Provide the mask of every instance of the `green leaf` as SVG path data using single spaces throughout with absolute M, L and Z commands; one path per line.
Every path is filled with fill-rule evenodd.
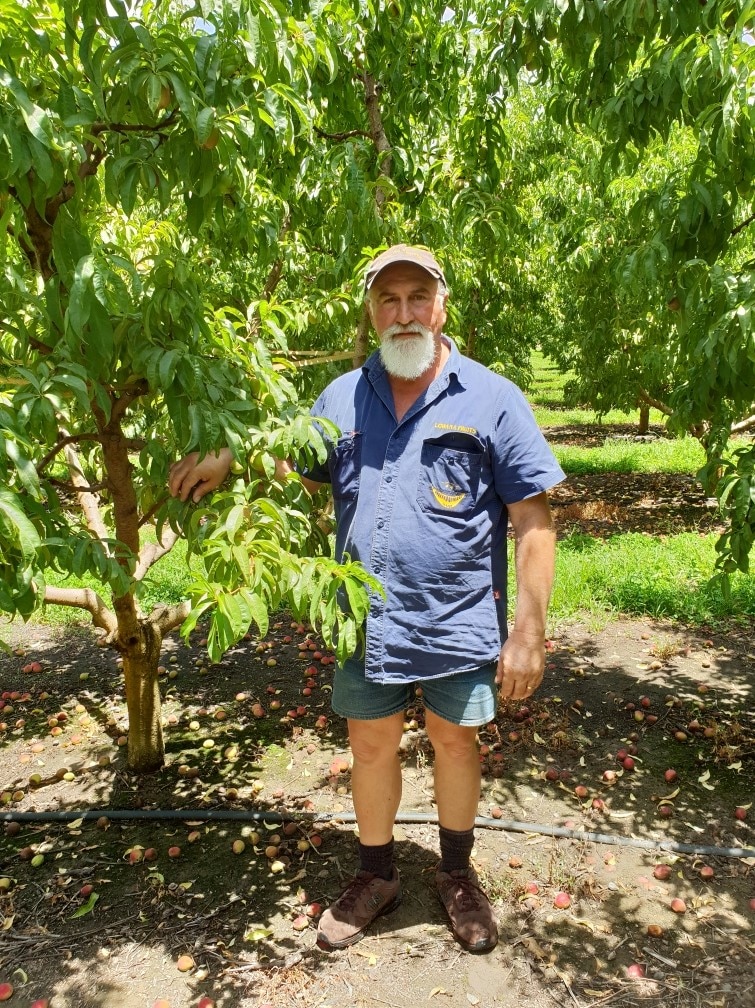
M 28 559 L 34 557 L 40 545 L 40 538 L 34 526 L 21 508 L 18 498 L 7 488 L 0 486 L 0 511 L 15 528 L 18 541 L 24 557 Z
M 200 110 L 196 118 L 196 124 L 197 138 L 200 145 L 206 144 L 215 127 L 216 117 L 214 108 L 207 107 Z
M 70 915 L 69 919 L 73 919 L 81 917 L 93 911 L 97 901 L 99 900 L 99 893 L 91 892 L 86 902 Z

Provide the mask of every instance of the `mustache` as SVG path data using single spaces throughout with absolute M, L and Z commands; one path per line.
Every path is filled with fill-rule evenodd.
M 407 325 L 395 323 L 388 327 L 382 334 L 381 339 L 385 340 L 395 336 L 406 335 L 406 334 L 419 335 L 425 338 L 432 337 L 432 330 L 420 323 L 414 323 Z

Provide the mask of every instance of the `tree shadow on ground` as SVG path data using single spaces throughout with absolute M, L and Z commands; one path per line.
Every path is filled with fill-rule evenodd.
M 567 1003 L 575 996 L 635 997 L 625 968 L 640 963 L 648 974 L 642 1003 L 690 1005 L 683 984 L 706 996 L 728 982 L 735 991 L 752 982 L 752 957 L 747 945 L 753 880 L 751 864 L 739 858 L 662 853 L 667 842 L 723 847 L 755 847 L 751 818 L 735 819 L 734 809 L 749 804 L 753 790 L 753 658 L 749 627 L 721 635 L 686 632 L 673 625 L 624 621 L 594 633 L 575 625 L 553 640 L 544 685 L 530 704 L 507 704 L 480 734 L 484 754 L 481 814 L 492 821 L 477 831 L 475 859 L 500 912 L 505 941 L 491 957 L 460 957 L 432 889 L 438 834 L 434 822 L 399 824 L 397 854 L 407 895 L 397 912 L 381 920 L 358 947 L 330 955 L 317 950 L 308 906 L 328 903 L 356 868 L 346 738 L 340 718 L 315 727 L 328 708 L 329 669 L 322 668 L 304 714 L 288 717 L 301 698 L 303 660 L 279 642 L 257 654 L 257 641 L 246 641 L 206 674 L 200 646 L 166 641 L 166 666 L 178 674 L 163 680 L 167 765 L 160 774 L 138 779 L 128 771 L 119 741 L 126 727 L 120 675 L 113 656 L 95 647 L 90 636 L 34 630 L 25 655 L 0 657 L 0 682 L 26 687 L 32 699 L 15 704 L 24 724 L 0 735 L 0 781 L 18 790 L 35 771 L 44 782 L 4 807 L 15 810 L 182 809 L 180 820 L 26 824 L 0 841 L 0 875 L 12 880 L 0 903 L 7 926 L 0 952 L 0 974 L 9 975 L 22 960 L 31 980 L 24 991 L 66 990 L 64 1005 L 138 1008 L 167 990 L 172 1008 L 195 1004 L 202 992 L 221 1005 L 296 1004 L 303 995 L 340 1007 L 369 992 L 373 1004 L 415 1005 L 436 987 L 489 1004 L 536 1004 L 535 993 L 546 988 Z M 431 762 L 419 698 L 408 715 L 403 752 L 405 790 L 402 808 L 434 817 Z M 248 821 L 205 820 L 194 810 L 241 811 Z M 49 736 L 48 718 L 63 708 L 70 715 L 60 736 Z M 633 770 L 618 764 L 617 751 L 636 746 Z M 42 674 L 19 673 L 31 656 L 42 662 Z M 180 955 L 191 955 L 194 964 L 185 975 L 175 968 Z M 669 879 L 653 878 L 658 861 L 670 863 Z M 558 892 L 570 895 L 568 910 L 553 907 Z M 673 897 L 686 900 L 685 915 L 669 909 Z M 586 833 L 611 837 L 615 844 L 588 842 Z M 255 701 L 267 707 L 263 718 L 251 714 Z M 45 856 L 35 868 L 26 849 Z M 647 849 L 631 846 L 635 839 L 658 845 Z M 699 874 L 703 864 L 715 870 L 711 879 Z M 500 976 L 513 978 L 503 993 Z M 73 779 L 57 779 L 64 767 Z

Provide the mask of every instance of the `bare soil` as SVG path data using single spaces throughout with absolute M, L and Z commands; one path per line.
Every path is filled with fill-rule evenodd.
M 438 855 L 432 784 L 432 756 L 425 737 L 421 696 L 406 714 L 402 815 L 395 834 L 405 900 L 395 913 L 378 921 L 364 941 L 343 952 L 326 954 L 315 946 L 316 916 L 356 869 L 345 725 L 329 711 L 330 666 L 304 632 L 282 617 L 264 642 L 248 639 L 211 667 L 198 633 L 188 645 L 176 638 L 165 641 L 162 686 L 167 765 L 158 775 L 138 779 L 127 770 L 123 743 L 128 724 L 118 662 L 86 628 L 12 627 L 4 634 L 21 653 L 0 657 L 0 823 L 0 969 L 0 982 L 13 985 L 10 1008 L 28 1008 L 40 997 L 56 1008 L 188 1008 L 206 997 L 222 1008 L 415 1008 L 419 1005 L 537 1008 L 574 1006 L 746 1008 L 755 1003 L 755 786 L 755 636 L 752 625 L 695 629 L 642 620 L 565 627 L 551 642 L 545 681 L 531 704 L 506 704 L 480 734 L 483 786 L 474 859 L 500 918 L 501 942 L 492 954 L 474 957 L 461 951 L 449 933 L 431 882 Z M 716 512 L 689 476 L 572 476 L 552 494 L 561 532 L 605 536 L 628 529 L 652 534 L 716 529 Z M 20 822 L 14 815 L 29 811 L 93 813 L 102 820 Z M 549 430 L 551 440 L 605 439 L 607 429 Z M 150 818 L 117 818 L 117 811 L 146 813 Z M 623 750 L 635 760 L 625 768 L 616 756 Z M 571 905 L 559 909 L 555 897 L 566 893 Z M 673 912 L 672 899 L 684 900 L 685 913 Z M 37 660 L 42 671 L 22 671 Z
M 106 822 L 6 824 L 0 843 L 0 874 L 11 886 L 0 894 L 0 981 L 13 984 L 12 1008 L 48 996 L 54 1008 L 149 1008 L 161 997 L 172 1008 L 195 1006 L 207 995 L 219 1006 L 413 1006 L 426 1003 L 533 1008 L 556 1005 L 744 1006 L 755 1001 L 754 858 L 664 851 L 663 843 L 755 849 L 754 808 L 740 821 L 734 811 L 752 802 L 755 764 L 752 629 L 720 635 L 641 621 L 614 622 L 599 632 L 573 625 L 551 642 L 546 681 L 530 705 L 508 704 L 482 733 L 484 781 L 474 859 L 499 913 L 502 939 L 495 953 L 476 957 L 463 953 L 450 936 L 431 884 L 438 851 L 434 822 L 397 824 L 398 856 L 406 893 L 401 907 L 349 950 L 328 954 L 315 947 L 314 904 L 327 905 L 356 866 L 351 807 L 347 746 L 341 722 L 328 713 L 329 666 L 298 647 L 307 638 L 282 619 L 264 643 L 247 640 L 210 668 L 200 642 L 166 641 L 163 686 L 167 763 L 162 773 L 138 780 L 125 766 L 125 708 L 119 668 L 87 629 L 11 628 L 22 654 L 0 657 L 4 731 L 0 735 L 0 790 L 6 791 L 5 820 L 22 811 L 101 810 Z M 403 811 L 433 814 L 431 763 L 419 700 L 406 716 Z M 184 810 L 179 820 L 115 819 L 116 810 Z M 247 821 L 206 820 L 190 810 L 244 810 Z M 634 770 L 619 765 L 616 751 L 636 746 Z M 155 860 L 128 860 L 137 849 L 155 849 Z M 310 665 L 317 669 L 310 696 L 302 695 Z M 659 863 L 670 865 L 669 879 L 657 880 L 652 872 Z M 331 821 L 316 823 L 301 813 L 333 813 Z M 63 711 L 59 734 L 52 735 L 48 719 Z M 558 892 L 571 896 L 566 910 L 553 906 Z M 686 901 L 683 915 L 669 908 L 675 896 Z M 643 967 L 645 978 L 628 977 L 631 966 Z M 188 972 L 178 970 L 181 955 L 191 957 Z M 666 783 L 665 770 L 676 769 L 677 780 Z M 22 672 L 35 659 L 43 671 Z

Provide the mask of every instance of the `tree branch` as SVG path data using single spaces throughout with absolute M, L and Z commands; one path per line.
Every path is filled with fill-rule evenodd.
M 164 635 L 182 624 L 190 613 L 191 609 L 191 604 L 188 600 L 176 605 L 156 607 L 150 617 L 150 622 L 157 626 L 161 634 Z
M 88 485 L 86 478 L 81 468 L 78 457 L 73 444 L 69 443 L 64 447 L 66 459 L 74 488 L 76 492 L 87 526 L 94 536 L 100 540 L 107 555 L 111 555 L 105 543 L 110 538 L 99 509 L 99 498 Z
M 670 416 L 673 414 L 673 410 L 666 404 L 650 396 L 648 392 L 641 388 L 638 392 L 638 399 L 651 407 L 656 409 L 665 415 Z
M 277 287 L 283 272 L 283 258 L 280 254 L 273 264 L 261 294 L 261 298 L 269 302 Z M 289 212 L 284 219 L 278 239 L 278 245 L 291 228 L 291 217 Z
M 178 109 L 173 109 L 164 119 L 159 122 L 152 124 L 134 124 L 111 122 L 101 122 L 93 124 L 92 129 L 93 135 L 98 135 L 104 132 L 126 133 L 131 132 L 160 132 L 166 129 L 177 121 Z
M 45 589 L 44 600 L 45 604 L 50 604 L 80 608 L 90 613 L 94 625 L 104 630 L 110 635 L 117 631 L 117 622 L 114 614 L 105 604 L 96 592 L 88 588 L 60 588 L 47 585 Z
M 734 237 L 755 221 L 755 213 L 752 214 L 738 225 L 731 231 L 731 237 Z
M 368 131 L 356 129 L 336 134 L 326 132 L 315 126 L 314 130 L 317 135 L 325 139 L 332 140 L 336 142 L 343 142 L 348 139 L 355 137 L 361 137 L 370 139 L 370 134 Z
M 37 466 L 37 471 L 40 475 L 59 452 L 68 445 L 85 441 L 101 441 L 99 435 L 95 434 L 85 434 L 68 435 L 60 439 L 46 455 L 42 459 Z
M 114 398 L 111 416 L 109 423 L 117 427 L 131 404 L 135 400 L 144 395 L 150 390 L 146 379 L 140 379 L 132 385 L 126 388 L 122 394 L 118 397 Z M 119 440 L 123 439 L 119 429 Z
M 379 101 L 379 85 L 371 74 L 365 73 L 363 78 L 365 90 L 365 100 L 370 128 L 369 135 L 379 155 L 384 155 L 380 160 L 379 174 L 387 178 L 391 178 L 392 166 L 391 146 L 385 132 Z M 379 214 L 386 199 L 386 194 L 379 185 L 376 189 L 376 202 Z
M 755 428 L 755 414 L 731 425 L 731 434 L 739 434 Z
M 149 569 L 163 556 L 171 550 L 180 537 L 179 533 L 171 529 L 164 529 L 162 539 L 157 543 L 145 543 L 142 547 L 133 576 L 135 581 L 139 582 L 143 579 Z
M 79 182 L 96 173 L 97 169 L 108 153 L 105 147 L 96 147 L 91 141 L 85 144 L 86 157 L 79 165 L 76 172 Z M 52 225 L 56 218 L 61 206 L 74 196 L 76 189 L 75 181 L 67 181 L 56 195 L 47 200 L 45 211 L 46 220 Z

